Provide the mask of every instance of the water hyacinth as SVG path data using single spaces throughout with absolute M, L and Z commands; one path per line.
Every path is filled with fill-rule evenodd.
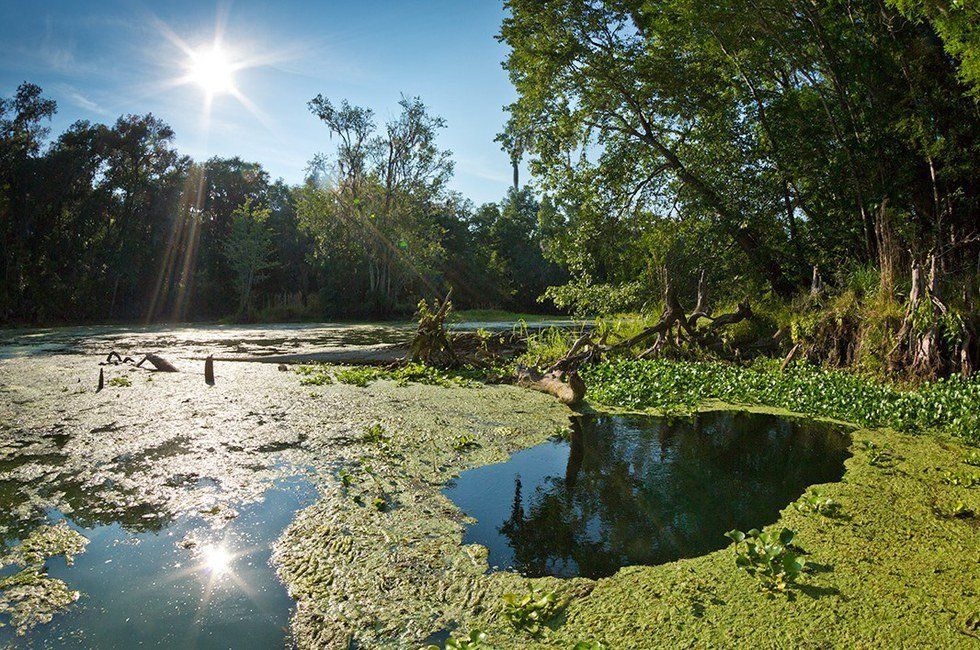
M 589 388 L 588 398 L 598 403 L 625 408 L 691 412 L 703 401 L 716 400 L 736 404 L 756 404 L 782 408 L 806 414 L 843 420 L 870 427 L 889 427 L 905 432 L 940 430 L 975 444 L 980 443 L 980 381 L 950 378 L 924 384 L 915 390 L 905 390 L 851 373 L 823 370 L 807 366 L 795 366 L 781 372 L 773 366 L 742 367 L 715 363 L 674 361 L 612 360 L 584 370 L 583 376 Z

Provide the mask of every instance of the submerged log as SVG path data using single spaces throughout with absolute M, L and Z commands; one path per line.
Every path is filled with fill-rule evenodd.
M 142 367 L 143 363 L 148 362 L 153 365 L 155 370 L 163 372 L 178 372 L 178 369 L 169 362 L 157 354 L 152 353 L 148 353 L 136 364 L 136 367 Z

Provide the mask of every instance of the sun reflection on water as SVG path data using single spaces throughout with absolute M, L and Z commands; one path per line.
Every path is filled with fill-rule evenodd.
M 201 551 L 202 566 L 215 577 L 219 577 L 230 572 L 233 556 L 224 546 L 214 545 L 210 545 L 204 547 Z

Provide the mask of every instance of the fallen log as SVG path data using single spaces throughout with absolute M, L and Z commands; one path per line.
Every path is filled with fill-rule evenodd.
M 568 382 L 563 381 L 562 377 L 565 373 L 554 371 L 543 373 L 533 368 L 519 367 L 516 374 L 516 385 L 552 395 L 568 406 L 573 406 L 581 402 L 586 392 L 586 385 L 576 371 L 567 373 Z
M 178 372 L 178 369 L 169 362 L 157 354 L 151 353 L 147 353 L 139 362 L 134 365 L 141 368 L 143 363 L 148 362 L 153 365 L 155 370 L 163 372 Z

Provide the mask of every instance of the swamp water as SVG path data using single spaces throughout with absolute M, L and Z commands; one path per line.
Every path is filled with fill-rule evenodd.
M 318 494 L 314 486 L 298 474 L 274 481 L 260 501 L 241 506 L 236 516 L 222 525 L 188 513 L 172 519 L 144 511 L 142 524 L 132 519 L 108 523 L 98 514 L 91 520 L 83 510 L 68 516 L 49 510 L 48 521 L 65 520 L 89 540 L 86 550 L 69 567 L 61 556 L 47 560 L 48 576 L 64 580 L 71 589 L 81 592 L 79 601 L 45 625 L 38 625 L 23 636 L 17 636 L 10 627 L 0 628 L 0 647 L 57 648 L 97 648 L 151 646 L 214 648 L 285 647 L 289 640 L 288 627 L 293 604 L 270 563 L 271 547 L 299 510 L 313 502 Z M 0 572 L 0 578 L 17 570 L 10 567 Z
M 652 565 L 704 554 L 727 546 L 726 530 L 760 528 L 777 520 L 779 511 L 798 498 L 810 485 L 840 480 L 849 442 L 840 427 L 745 412 L 717 411 L 671 420 L 650 416 L 585 415 L 573 418 L 569 440 L 553 440 L 516 453 L 506 462 L 465 471 L 443 492 L 466 514 L 478 520 L 467 527 L 463 542 L 486 545 L 491 568 L 517 571 L 525 576 L 605 577 L 628 565 Z

